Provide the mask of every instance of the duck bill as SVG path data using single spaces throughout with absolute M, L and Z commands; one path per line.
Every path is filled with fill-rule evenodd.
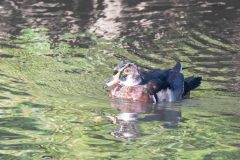
M 113 78 L 109 80 L 105 85 L 106 87 L 110 87 L 116 85 L 117 83 L 118 85 L 120 81 L 119 80 L 119 74 L 121 73 L 118 73 L 112 77 Z

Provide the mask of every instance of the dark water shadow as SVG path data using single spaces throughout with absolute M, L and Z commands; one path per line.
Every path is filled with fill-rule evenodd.
M 11 58 L 16 57 L 14 55 L 6 54 L 0 54 L 0 58 Z
M 19 160 L 22 158 L 19 158 L 19 157 L 7 154 L 0 154 L 0 159 L 5 160 Z
M 0 96 L 0 100 L 4 100 L 11 99 L 11 98 L 3 96 Z
M 24 105 L 34 108 L 43 108 L 48 107 L 49 109 L 50 106 L 37 103 L 29 102 L 23 102 L 18 105 Z
M 0 150 L 24 150 L 35 149 L 33 150 L 41 149 L 40 144 L 26 143 L 21 143 L 17 144 L 1 144 L 0 146 Z
M 6 140 L 12 140 L 17 139 L 28 138 L 30 137 L 20 134 L 14 133 L 4 130 L 0 130 L 0 139 L 1 141 Z
M 5 118 L 0 118 L 0 127 L 4 127 L 20 130 L 28 130 L 41 131 L 45 131 L 43 130 L 38 128 L 37 125 L 38 125 L 36 120 L 32 118 L 24 117 L 7 117 Z
M 31 94 L 25 92 L 19 91 L 15 91 L 5 87 L 0 87 L 0 91 L 10 92 L 11 94 L 21 96 L 30 96 Z
M 16 80 L 19 80 L 16 78 L 2 73 L 0 73 L 0 77 L 4 77 L 9 78 Z M 2 72 L 2 71 L 1 70 L 1 72 Z
M 18 80 L 10 80 L 14 83 L 22 84 L 26 84 L 28 83 Z
M 9 48 L 14 48 L 19 49 L 21 48 L 17 46 L 12 44 L 0 43 L 0 46 L 4 48 L 4 47 Z

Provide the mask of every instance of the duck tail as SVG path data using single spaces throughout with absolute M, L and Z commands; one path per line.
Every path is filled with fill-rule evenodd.
M 195 77 L 191 76 L 193 77 L 189 77 L 184 80 L 184 92 L 183 96 L 187 94 L 192 90 L 200 86 L 202 79 L 202 77 Z

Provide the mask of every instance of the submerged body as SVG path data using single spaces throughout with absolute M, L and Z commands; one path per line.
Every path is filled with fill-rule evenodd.
M 173 97 L 176 97 L 173 92 L 169 89 L 159 91 L 156 95 L 151 95 L 148 88 L 147 89 L 147 85 L 138 85 L 129 87 L 125 86 L 117 85 L 110 91 L 110 96 L 113 98 L 125 99 L 135 101 L 139 101 L 151 103 L 162 102 L 173 102 L 178 100 Z M 157 101 L 156 99 L 157 97 Z
M 116 85 L 110 92 L 110 96 L 113 98 L 127 99 L 130 100 L 135 101 L 150 102 L 154 102 L 154 100 L 153 98 L 149 93 L 146 87 L 146 85 L 137 85 L 129 87 L 120 85 Z

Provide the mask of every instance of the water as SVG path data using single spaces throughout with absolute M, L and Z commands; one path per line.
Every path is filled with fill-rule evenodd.
M 240 4 L 238 0 L 222 1 L 213 0 L 201 1 L 193 0 L 189 1 L 181 0 L 162 1 L 152 0 L 145 1 L 109 0 L 70 0 L 47 1 L 24 0 L 20 1 L 12 0 L 1 0 L 0 5 L 0 134 L 0 159 L 144 159 L 220 159 L 235 160 L 240 158 L 239 118 L 240 114 L 239 102 L 240 84 L 239 46 L 240 40 Z M 191 98 L 178 103 L 157 105 L 111 100 L 102 86 L 112 73 L 113 67 L 123 59 L 128 59 L 138 64 L 144 69 L 161 68 L 171 68 L 177 60 L 181 61 L 184 67 L 184 76 L 194 75 L 203 77 L 202 86 L 191 93 Z

